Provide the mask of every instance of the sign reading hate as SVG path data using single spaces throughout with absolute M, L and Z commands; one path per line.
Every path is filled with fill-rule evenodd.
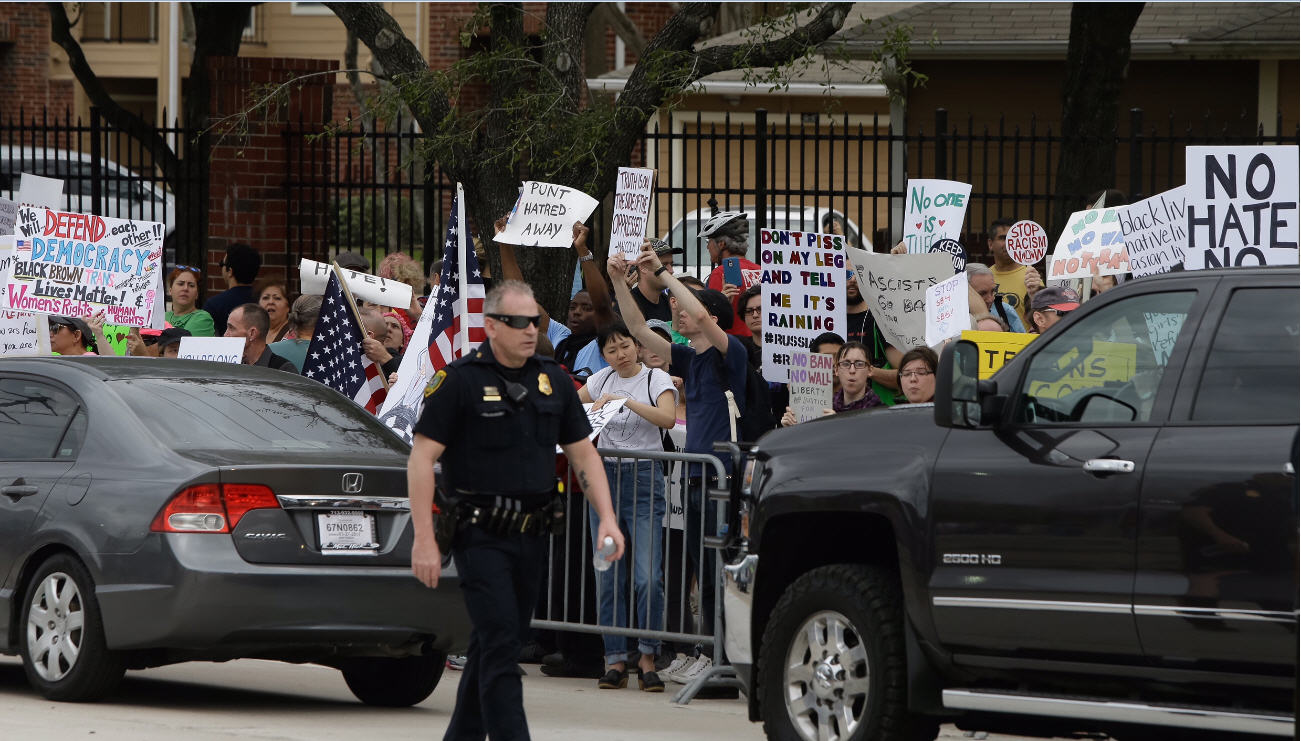
M 950 256 L 942 253 L 893 255 L 872 253 L 849 247 L 848 252 L 856 274 L 859 287 L 886 342 L 903 352 L 915 347 L 925 345 L 926 317 L 926 289 L 954 276 Z
M 383 306 L 407 309 L 411 306 L 412 289 L 408 284 L 348 269 L 340 268 L 339 273 L 355 298 Z M 306 295 L 324 295 L 332 265 L 303 258 L 300 262 L 300 276 L 301 294 Z
M 646 227 L 650 210 L 655 171 L 651 169 L 619 167 L 613 206 L 609 252 L 623 254 L 626 259 L 635 260 L 642 247 L 646 234 Z
M 907 212 L 905 218 L 903 237 L 908 252 L 914 254 L 927 253 L 934 242 L 941 239 L 957 240 L 960 236 L 965 213 L 972 188 L 970 184 L 944 180 L 926 179 L 909 180 L 907 184 Z
M 790 394 L 790 406 L 798 422 L 805 422 L 824 416 L 824 410 L 833 408 L 833 382 L 835 361 L 833 355 L 797 350 L 791 352 L 792 366 L 790 370 L 789 390 Z
M 1131 272 L 1136 277 L 1168 272 L 1175 266 L 1183 263 L 1188 234 L 1184 219 L 1186 206 L 1186 186 L 1181 186 L 1130 205 L 1116 208 L 1128 256 Z
M 1183 267 L 1189 269 L 1298 263 L 1298 146 L 1232 146 L 1220 147 L 1190 146 L 1185 149 L 1187 181 L 1186 228 L 1188 235 Z
M 808 350 L 810 340 L 825 332 L 843 333 L 846 320 L 845 304 L 846 288 L 846 243 L 843 235 L 765 229 L 759 231 L 763 321 L 762 366 L 764 378 L 770 382 L 787 383 L 792 366 L 791 350 Z M 947 256 L 940 256 L 947 266 L 950 262 Z
M 12 265 L 7 277 L 2 309 L 85 318 L 103 310 L 109 323 L 146 328 L 154 322 L 161 282 L 160 271 L 164 227 L 162 223 L 135 221 L 25 207 L 19 209 Z
M 496 241 L 511 245 L 565 248 L 571 246 L 573 223 L 585 221 L 597 207 L 597 201 L 585 193 L 570 187 L 533 181 L 525 181 L 518 199 L 509 216 L 506 229 L 495 237 Z
M 1070 218 L 1058 241 L 1051 259 L 1048 278 L 1055 280 L 1086 278 L 1096 275 L 1111 275 L 1129 272 L 1130 266 L 1116 208 L 1103 208 L 1075 212 Z

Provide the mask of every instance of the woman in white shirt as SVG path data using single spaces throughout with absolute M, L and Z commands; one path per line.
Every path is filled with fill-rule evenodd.
M 581 401 L 598 407 L 622 399 L 625 403 L 599 435 L 598 446 L 606 449 L 662 451 L 662 431 L 674 427 L 676 400 L 672 379 L 665 371 L 648 368 L 638 360 L 640 347 L 622 321 L 598 331 L 597 343 L 608 366 L 591 375 L 579 393 Z M 664 595 L 661 568 L 663 548 L 662 523 L 666 509 L 665 486 L 661 468 L 657 462 L 606 457 L 605 466 L 619 522 L 631 544 L 636 627 L 656 631 L 663 630 Z M 597 574 L 600 625 L 627 627 L 627 580 L 622 563 Z M 604 635 L 607 670 L 597 686 L 610 690 L 627 686 L 628 639 L 624 636 Z M 659 649 L 659 640 L 639 639 L 640 689 L 661 693 L 665 686 L 654 670 L 654 658 Z M 595 539 L 597 518 L 589 517 Z

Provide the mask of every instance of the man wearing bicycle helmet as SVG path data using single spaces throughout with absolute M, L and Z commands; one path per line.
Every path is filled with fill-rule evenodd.
M 750 287 L 760 282 L 761 268 L 747 258 L 749 247 L 749 226 L 747 217 L 743 212 L 718 212 L 702 224 L 699 236 L 706 241 L 712 264 L 716 265 L 707 282 L 708 288 L 720 291 L 730 300 L 735 314 L 741 293 Z M 723 262 L 729 258 L 737 258 L 741 280 L 741 285 L 727 281 L 728 271 Z M 744 322 L 735 322 L 726 333 L 740 337 L 749 336 L 750 332 Z M 735 280 L 735 271 L 730 276 Z

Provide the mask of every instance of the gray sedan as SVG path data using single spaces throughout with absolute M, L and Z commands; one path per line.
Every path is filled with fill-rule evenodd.
M 454 568 L 446 563 L 438 589 L 425 589 L 408 569 L 412 534 L 405 474 L 408 446 L 353 402 L 314 381 L 277 371 L 196 361 L 82 357 L 0 359 L 0 652 L 21 655 L 30 683 L 50 700 L 93 700 L 112 690 L 126 670 L 193 660 L 259 658 L 337 666 L 355 696 L 371 705 L 406 706 L 427 698 L 443 674 L 446 654 L 468 643 L 469 625 Z

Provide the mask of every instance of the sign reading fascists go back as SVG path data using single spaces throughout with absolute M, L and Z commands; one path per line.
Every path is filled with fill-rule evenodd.
M 763 377 L 770 382 L 787 383 L 793 366 L 791 350 L 808 350 L 810 340 L 825 332 L 843 333 L 846 320 L 845 304 L 847 269 L 845 237 L 841 235 L 765 229 L 759 232 L 762 289 Z M 938 256 L 947 265 L 951 264 L 947 256 Z
M 164 224 L 24 207 L 19 210 L 11 269 L 8 274 L 2 309 L 85 318 L 104 311 L 108 323 L 137 327 L 161 326 L 162 316 L 156 316 L 161 285 L 160 266 L 164 233 Z

